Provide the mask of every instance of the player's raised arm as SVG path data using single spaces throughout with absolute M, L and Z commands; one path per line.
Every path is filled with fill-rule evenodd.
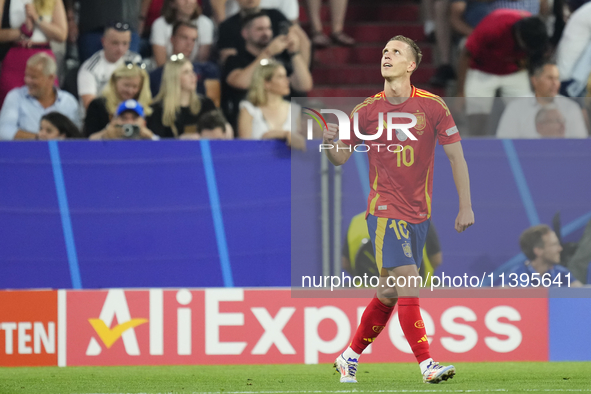
M 353 147 L 346 144 L 339 140 L 335 143 L 335 139 L 338 135 L 338 124 L 328 123 L 328 128 L 324 129 L 322 149 L 326 154 L 329 160 L 333 165 L 337 166 L 344 165 L 350 157 L 353 151 Z
M 443 145 L 446 154 L 450 161 L 453 175 L 459 198 L 459 212 L 455 222 L 455 228 L 457 232 L 462 232 L 470 226 L 474 224 L 474 214 L 472 210 L 470 191 L 470 186 L 469 175 L 467 166 L 460 141 L 454 143 Z

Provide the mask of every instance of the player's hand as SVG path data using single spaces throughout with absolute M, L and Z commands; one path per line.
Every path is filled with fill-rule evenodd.
M 324 128 L 323 133 L 323 142 L 327 144 L 332 144 L 337 136 L 339 131 L 338 129 L 338 125 L 334 123 L 327 123 L 328 128 Z
M 474 214 L 471 208 L 466 209 L 460 209 L 457 217 L 455 223 L 455 228 L 458 233 L 465 231 L 469 227 L 474 224 Z

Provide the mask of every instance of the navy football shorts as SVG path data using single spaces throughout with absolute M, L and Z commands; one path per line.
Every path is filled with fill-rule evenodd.
M 367 223 L 370 236 L 374 247 L 376 262 L 379 272 L 383 268 L 390 270 L 396 267 L 415 264 L 419 271 L 423 256 L 423 251 L 430 223 L 430 219 L 418 224 L 412 224 L 402 220 L 377 217 L 370 214 L 367 218 Z

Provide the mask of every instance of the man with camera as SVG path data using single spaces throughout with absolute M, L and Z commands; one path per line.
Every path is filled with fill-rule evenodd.
M 144 117 L 144 110 L 141 104 L 134 100 L 127 100 L 120 104 L 112 120 L 102 131 L 93 134 L 88 138 L 91 140 L 110 140 L 121 139 L 138 140 L 142 139 L 151 140 L 157 140 L 160 138 L 155 135 L 146 127 L 146 123 Z

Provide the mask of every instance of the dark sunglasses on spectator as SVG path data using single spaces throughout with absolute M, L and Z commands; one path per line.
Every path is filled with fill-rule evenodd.
M 145 70 L 147 67 L 145 63 L 141 62 L 124 61 L 126 62 L 124 64 L 128 67 L 126 68 L 131 69 L 135 66 Z
M 123 22 L 116 22 L 111 24 L 107 27 L 109 27 L 121 32 L 129 31 L 132 29 L 131 28 L 130 24 Z
M 170 61 L 175 62 L 181 61 L 185 59 L 185 57 L 183 53 L 178 53 L 180 54 L 174 54 L 170 56 Z

